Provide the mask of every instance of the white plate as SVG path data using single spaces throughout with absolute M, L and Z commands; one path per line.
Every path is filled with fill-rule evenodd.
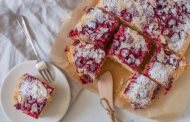
M 17 66 L 10 71 L 9 72 L 6 77 L 2 85 L 1 92 L 1 106 L 5 114 L 9 119 L 10 121 L 15 122 L 58 122 L 65 114 L 66 113 L 70 103 L 70 88 L 66 78 L 64 74 L 56 67 L 52 65 L 49 66 L 52 73 L 55 78 L 55 82 L 54 83 L 56 87 L 55 91 L 53 94 L 53 101 L 50 103 L 42 114 L 42 115 L 39 119 L 35 119 L 29 116 L 24 114 L 20 111 L 16 110 L 13 106 L 12 102 L 13 96 L 12 97 L 14 86 L 15 88 L 15 82 L 17 78 L 18 78 L 25 73 L 29 73 L 40 78 L 42 78 L 35 67 L 35 65 L 36 61 L 29 61 Z

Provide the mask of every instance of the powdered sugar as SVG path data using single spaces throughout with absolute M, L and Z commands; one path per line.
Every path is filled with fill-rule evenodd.
M 132 79 L 127 82 L 129 82 L 127 88 L 128 89 L 125 94 L 127 95 L 131 103 L 134 108 L 139 108 L 143 107 L 143 108 L 150 104 L 154 94 L 154 91 L 157 89 L 158 85 L 147 77 L 143 75 L 137 75 L 135 79 Z
M 99 4 L 98 2 L 97 7 L 99 7 L 107 10 L 108 11 L 113 12 L 111 13 L 116 13 L 118 10 L 117 11 L 118 7 L 117 6 L 118 0 L 99 0 Z
M 74 62 L 76 66 L 77 70 L 77 72 L 79 72 L 81 76 L 80 76 L 82 80 L 82 83 L 86 83 L 85 84 L 93 81 L 96 77 L 99 72 L 99 71 L 104 60 L 106 55 L 104 51 L 104 50 L 101 49 L 92 44 L 86 44 L 80 43 L 74 47 L 75 49 L 73 53 Z
M 119 23 L 117 18 L 108 14 L 108 13 L 103 12 L 101 9 L 97 8 L 91 8 L 87 10 L 87 11 L 82 17 L 79 22 L 73 30 L 70 35 L 76 35 L 84 41 L 88 41 L 93 43 L 97 46 L 104 48 L 107 43 L 109 40 L 109 38 L 115 29 L 118 25 L 118 23 Z
M 19 91 L 21 95 L 21 96 L 26 97 L 30 97 L 30 96 L 34 99 L 44 99 L 46 98 L 48 93 L 47 94 L 47 90 L 40 81 L 36 80 L 32 80 L 32 82 L 30 78 L 30 80 L 26 79 L 21 81 L 20 80 L 19 87 Z
M 95 62 L 99 63 L 103 60 L 105 56 L 105 52 L 101 49 L 99 48 L 95 48 L 93 44 L 87 44 L 85 45 L 80 46 L 82 45 L 80 45 L 76 47 L 76 51 L 74 55 L 75 60 L 79 59 L 77 58 L 79 57 L 83 57 L 87 59 L 94 59 Z
M 133 68 L 138 69 L 142 62 L 145 58 L 149 51 L 149 49 L 148 49 L 150 45 L 146 42 L 144 38 L 135 31 L 127 27 L 125 27 L 121 26 L 119 30 L 115 36 L 114 39 L 112 46 L 109 52 L 109 54 L 114 55 L 118 57 L 120 62 L 125 64 L 129 65 L 129 67 Z
M 173 53 L 163 49 L 162 47 L 158 47 L 157 50 L 156 55 L 152 58 L 150 63 L 148 67 L 149 67 L 145 73 L 148 71 L 148 73 L 147 75 L 162 85 L 166 87 L 173 80 L 173 76 L 177 69 L 184 65 L 183 62 L 184 62 L 180 57 Z
M 126 20 L 119 14 L 122 10 L 126 9 L 132 13 L 131 11 L 134 10 L 138 13 L 133 15 L 133 21 L 130 22 L 130 24 L 139 26 L 141 27 L 137 27 L 142 29 L 142 31 L 146 32 L 152 37 L 165 43 L 165 40 L 168 40 L 168 46 L 169 48 L 179 54 L 181 50 L 183 50 L 185 44 L 187 44 L 187 37 L 189 36 L 190 32 L 190 4 L 189 0 L 164 0 L 166 1 L 161 0 L 157 1 L 153 0 L 137 0 L 133 1 L 127 0 L 118 0 L 120 1 L 115 0 L 111 1 L 105 0 L 100 0 L 99 5 L 97 5 L 101 7 L 110 6 L 110 7 L 106 8 L 107 11 L 112 11 L 114 10 L 110 9 L 112 5 L 110 3 L 114 3 L 116 8 L 114 12 L 115 13 L 120 17 Z M 179 36 L 181 37 L 176 36 L 175 34 L 181 35 Z
M 188 17 L 183 17 L 184 24 L 179 24 L 178 27 L 174 28 L 174 32 L 175 32 L 171 37 L 170 39 L 169 37 L 169 42 L 168 44 L 170 48 L 171 49 L 175 51 L 176 52 L 178 52 L 183 49 L 184 45 L 185 44 L 186 44 L 188 40 L 187 39 L 188 35 L 189 37 L 190 31 L 190 19 L 186 18 Z
M 170 81 L 170 79 L 172 76 L 172 75 L 175 71 L 175 70 L 172 66 L 168 65 L 165 65 L 158 62 L 155 62 L 149 72 L 150 77 L 156 80 L 157 81 L 161 84 L 165 86 L 167 86 Z

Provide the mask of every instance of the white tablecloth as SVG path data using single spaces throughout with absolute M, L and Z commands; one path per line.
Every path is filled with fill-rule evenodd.
M 54 39 L 59 31 L 61 26 L 62 21 L 67 14 L 75 7 L 80 0 L 0 0 L 0 86 L 8 71 L 15 66 L 25 61 L 35 59 L 35 56 L 30 45 L 26 40 L 24 35 L 16 21 L 19 15 L 23 15 L 29 20 L 29 24 L 31 29 L 33 40 L 41 58 L 48 61 L 49 60 L 48 56 L 51 50 L 53 43 Z M 72 102 L 79 92 L 81 88 L 72 83 L 70 83 L 71 88 Z

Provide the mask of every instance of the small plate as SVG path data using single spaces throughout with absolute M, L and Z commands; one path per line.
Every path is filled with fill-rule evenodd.
M 13 90 L 15 86 L 15 82 L 19 77 L 25 73 L 29 73 L 37 77 L 42 79 L 42 78 L 35 67 L 36 60 L 32 61 L 28 61 L 22 64 L 15 67 L 11 70 L 10 70 L 2 84 L 1 93 L 1 106 L 3 111 L 10 121 L 15 122 L 58 122 L 66 113 L 70 103 L 70 97 L 71 99 L 70 92 L 70 88 L 67 80 L 64 74 L 56 67 L 52 65 L 49 65 L 50 71 L 52 72 L 55 79 L 54 83 L 56 88 L 54 93 L 53 94 L 52 102 L 47 106 L 39 119 L 35 119 L 15 109 L 12 102 L 13 100 Z

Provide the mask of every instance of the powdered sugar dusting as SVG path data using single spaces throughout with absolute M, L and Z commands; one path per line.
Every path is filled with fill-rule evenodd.
M 79 59 L 77 58 L 79 57 L 83 57 L 87 59 L 94 59 L 95 62 L 99 63 L 103 60 L 105 56 L 105 52 L 101 49 L 99 48 L 95 48 L 93 44 L 87 44 L 85 45 L 80 45 L 76 47 L 76 51 L 74 55 L 75 60 Z
M 98 2 L 97 7 L 103 8 L 107 10 L 108 11 L 113 12 L 111 13 L 116 13 L 118 10 L 117 11 L 118 7 L 117 6 L 118 0 L 99 0 L 99 4 Z
M 92 77 L 92 80 L 95 79 L 96 75 L 98 74 L 99 70 L 100 69 L 105 57 L 105 53 L 103 49 L 98 48 L 92 44 L 84 44 L 80 43 L 77 45 L 75 45 L 75 50 L 73 54 L 75 64 L 77 68 L 77 71 L 81 73 L 81 74 L 85 74 L 85 76 L 89 81 Z
M 159 83 L 164 86 L 166 86 L 170 83 L 173 78 L 172 78 L 174 73 L 175 73 L 177 69 L 183 65 L 185 65 L 181 62 L 184 62 L 181 58 L 177 56 L 177 55 L 167 51 L 162 48 L 158 48 L 157 50 L 159 50 L 155 56 L 151 59 L 151 62 L 149 67 L 151 68 L 149 69 L 148 70 L 148 74 L 151 78 L 155 80 Z
M 17 110 L 21 110 L 24 113 L 37 119 L 40 115 L 44 108 L 47 104 L 51 94 L 54 90 L 54 88 L 50 86 L 46 83 L 36 78 L 35 77 L 28 74 L 24 74 L 18 82 L 18 86 L 16 87 L 16 91 L 14 95 L 15 104 L 14 105 Z
M 171 0 L 159 1 L 152 1 L 142 0 L 140 5 L 138 6 L 143 8 L 142 9 L 142 17 L 145 18 L 143 22 L 142 20 L 140 23 L 142 30 L 146 32 L 151 36 L 159 40 L 160 40 L 164 37 L 162 37 L 163 35 L 166 40 L 168 40 L 168 44 L 169 48 L 179 54 L 182 49 L 183 51 L 184 46 L 188 40 L 187 39 L 188 34 L 189 36 L 190 30 L 190 19 L 187 17 L 190 15 L 188 12 L 188 7 L 190 4 L 189 0 L 179 0 L 175 1 Z
M 121 26 L 117 34 L 115 35 L 113 43 L 111 49 L 110 48 L 109 54 L 114 55 L 118 57 L 122 63 L 126 64 L 133 68 L 136 68 L 140 66 L 146 55 L 149 51 L 148 47 L 149 45 L 142 36 L 137 33 L 137 32 L 132 30 L 132 29 L 125 27 L 123 27 Z
M 183 49 L 184 45 L 188 41 L 187 38 L 190 34 L 190 19 L 188 17 L 184 17 L 184 24 L 179 24 L 177 28 L 176 26 L 174 29 L 175 33 L 170 37 L 172 38 L 169 38 L 169 44 L 168 44 L 170 48 L 171 49 L 175 51 L 176 52 L 178 52 Z
M 158 85 L 147 77 L 143 75 L 137 75 L 135 79 L 131 79 L 131 80 L 127 82 L 130 82 L 127 87 L 128 90 L 127 90 L 125 94 L 127 95 L 130 100 L 131 103 L 134 108 L 143 108 L 150 104 L 154 94 L 154 91 L 157 89 Z
M 46 98 L 48 93 L 47 94 L 47 90 L 39 80 L 25 79 L 21 81 L 20 80 L 19 87 L 19 91 L 21 95 L 21 96 L 26 97 L 30 97 L 30 96 L 34 99 L 44 99 Z
M 166 65 L 160 64 L 162 63 L 155 62 L 152 68 L 151 68 L 149 73 L 151 78 L 156 79 L 154 80 L 159 81 L 159 83 L 165 86 L 167 86 L 167 84 L 171 81 L 169 81 L 172 75 L 172 72 L 173 74 L 175 70 L 172 66 Z
M 78 36 L 79 36 L 83 39 L 88 39 L 88 41 L 92 42 L 96 45 L 100 46 L 102 49 L 107 43 L 108 40 L 109 42 L 109 37 L 113 32 L 117 26 L 118 24 L 118 19 L 115 17 L 103 12 L 101 9 L 97 8 L 91 8 L 87 10 L 87 11 L 83 16 L 78 24 L 77 23 L 75 30 L 74 28 L 74 32 L 77 32 Z M 86 38 L 83 38 L 84 37 Z

